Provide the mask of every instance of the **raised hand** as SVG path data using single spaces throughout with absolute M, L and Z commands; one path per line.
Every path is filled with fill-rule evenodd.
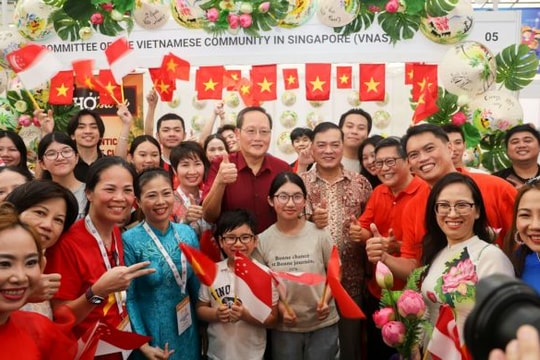
M 383 255 L 386 251 L 385 248 L 388 246 L 384 244 L 386 240 L 382 237 L 376 225 L 373 222 L 370 226 L 370 229 L 373 235 L 373 237 L 367 240 L 366 245 L 366 250 L 369 262 L 376 263 L 381 260 Z
M 328 224 L 328 211 L 326 208 L 327 204 L 326 203 L 326 199 L 322 198 L 320 205 L 314 207 L 312 216 L 312 220 L 318 228 L 325 228 Z
M 357 242 L 361 242 L 361 236 L 362 228 L 357 218 L 353 215 L 351 215 L 350 219 L 350 223 L 349 236 L 350 240 Z
M 126 290 L 129 286 L 132 280 L 139 277 L 154 273 L 156 270 L 152 268 L 146 268 L 150 265 L 150 261 L 144 261 L 132 265 L 128 267 L 124 266 L 120 266 L 114 267 L 103 274 L 92 287 L 94 293 L 99 296 L 106 297 L 111 293 L 113 293 Z
M 191 193 L 188 196 L 190 201 L 190 205 L 187 210 L 186 217 L 185 217 L 187 222 L 189 223 L 197 221 L 202 218 L 203 214 L 203 209 L 201 205 L 199 205 Z
M 223 160 L 220 164 L 217 175 L 215 180 L 220 184 L 225 185 L 229 184 L 234 183 L 237 179 L 238 174 L 236 166 L 234 163 L 230 163 L 228 154 L 223 156 Z

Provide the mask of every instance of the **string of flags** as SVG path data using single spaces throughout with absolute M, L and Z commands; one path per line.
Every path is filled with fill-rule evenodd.
M 136 60 L 127 40 L 122 37 L 110 44 L 104 53 L 111 69 L 100 69 L 97 76 L 94 75 L 94 62 L 91 58 L 72 61 L 72 70 L 60 71 L 61 67 L 60 63 L 48 49 L 42 45 L 32 44 L 11 52 L 6 58 L 26 88 L 33 88 L 50 80 L 49 103 L 55 105 L 68 105 L 73 103 L 74 86 L 83 87 L 99 92 L 99 103 L 103 105 L 114 105 L 124 102 L 122 78 L 136 68 Z M 237 91 L 246 106 L 258 105 L 261 101 L 272 101 L 277 99 L 278 71 L 276 63 L 266 65 L 253 65 L 249 72 L 249 77 L 244 77 L 241 70 L 231 70 L 223 66 L 199 66 L 195 73 L 195 89 L 199 100 L 215 99 L 222 100 L 223 90 Z M 418 122 L 438 111 L 436 103 L 438 92 L 437 65 L 418 63 L 406 63 L 404 84 L 412 85 L 412 100 L 416 105 L 413 122 Z M 326 101 L 330 99 L 331 92 L 334 82 L 337 89 L 353 89 L 353 66 L 336 66 L 333 78 L 332 63 L 305 63 L 304 68 L 304 81 L 306 101 Z M 176 86 L 176 81 L 190 81 L 191 63 L 170 52 L 162 58 L 161 67 L 148 69 L 153 85 L 162 101 L 172 101 Z M 360 101 L 384 101 L 386 94 L 386 64 L 359 64 L 358 92 Z M 282 68 L 282 85 L 284 90 L 300 89 L 299 68 Z

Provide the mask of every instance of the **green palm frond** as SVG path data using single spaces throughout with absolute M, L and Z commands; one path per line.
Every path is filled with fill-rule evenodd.
M 539 61 L 534 52 L 529 49 L 525 44 L 513 44 L 502 50 L 496 57 L 497 69 L 496 82 L 501 83 L 508 89 L 512 91 L 517 91 L 522 89 L 526 86 L 531 83 L 538 69 Z

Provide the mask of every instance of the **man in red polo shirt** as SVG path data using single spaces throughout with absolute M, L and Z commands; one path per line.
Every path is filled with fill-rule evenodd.
M 447 135 L 440 127 L 432 124 L 421 124 L 408 129 L 402 140 L 412 172 L 424 180 L 431 187 L 446 174 L 457 171 L 452 162 L 452 148 Z M 412 270 L 421 265 L 422 247 L 422 239 L 425 234 L 425 219 L 426 205 L 429 194 L 429 188 L 417 193 L 406 206 L 402 220 L 403 232 L 401 254 L 398 258 L 381 249 L 370 252 L 370 260 L 375 262 L 379 260 L 386 264 L 396 276 L 405 280 Z M 495 176 L 477 173 L 465 173 L 473 179 L 481 190 L 489 223 L 494 233 L 498 234 L 495 242 L 502 247 L 505 234 L 511 229 L 513 206 L 517 191 L 509 183 Z M 487 241 L 492 239 L 481 239 Z
M 289 164 L 267 153 L 270 144 L 272 127 L 272 121 L 270 116 L 262 107 L 247 107 L 238 114 L 236 132 L 240 150 L 221 159 L 214 160 L 209 171 L 207 179 L 204 185 L 203 216 L 206 221 L 213 223 L 217 220 L 222 211 L 232 210 L 241 208 L 250 210 L 255 216 L 257 221 L 257 233 L 262 232 L 276 221 L 276 216 L 267 199 L 271 183 L 276 175 L 283 171 L 290 171 Z

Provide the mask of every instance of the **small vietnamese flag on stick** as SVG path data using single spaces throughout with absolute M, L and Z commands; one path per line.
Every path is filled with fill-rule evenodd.
M 131 72 L 136 67 L 135 58 L 131 53 L 133 51 L 125 37 L 121 37 L 110 44 L 105 50 L 105 54 L 110 67 L 110 69 L 117 84 L 121 84 L 123 77 Z
M 214 297 L 221 305 L 223 305 L 220 299 L 212 285 L 217 275 L 217 267 L 215 263 L 209 258 L 204 254 L 197 249 L 183 243 L 180 243 L 179 246 L 183 254 L 186 256 L 187 260 L 191 265 L 196 275 L 203 284 L 207 286 Z

